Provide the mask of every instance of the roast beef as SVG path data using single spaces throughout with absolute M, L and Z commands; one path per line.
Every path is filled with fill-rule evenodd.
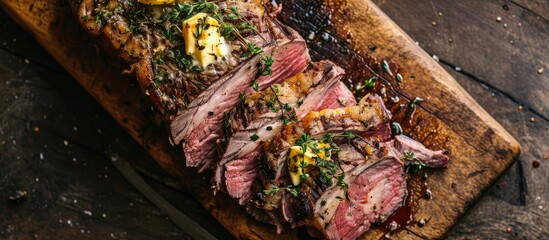
M 136 0 L 101 1 L 87 0 L 80 1 L 74 0 L 69 0 L 80 23 L 89 33 L 95 36 L 100 36 L 104 46 L 114 55 L 118 55 L 131 69 L 127 72 L 134 73 L 142 90 L 147 94 L 161 113 L 174 114 L 183 109 L 206 88 L 226 74 L 236 68 L 242 67 L 244 63 L 250 60 L 251 56 L 244 53 L 248 50 L 248 42 L 261 47 L 273 44 L 279 27 L 273 27 L 280 24 L 266 15 L 264 7 L 251 1 L 243 1 L 231 0 L 227 1 L 194 3 L 189 2 L 156 6 L 150 6 L 140 3 Z M 225 60 L 203 67 L 190 64 L 193 60 L 185 53 L 185 46 L 181 28 L 182 22 L 200 12 L 217 16 L 220 20 L 237 26 L 243 23 L 254 25 L 246 29 L 239 29 L 238 38 L 234 33 L 222 33 L 230 46 L 231 54 L 224 56 Z M 228 15 L 233 13 L 232 8 L 242 17 L 237 19 Z
M 221 121 L 225 113 L 235 105 L 239 99 L 239 95 L 251 88 L 251 81 L 256 75 L 257 68 L 255 67 L 260 57 L 256 56 L 235 72 L 227 75 L 221 80 L 213 84 L 196 98 L 187 109 L 181 111 L 172 119 L 170 125 L 173 143 L 176 144 L 183 139 L 183 148 L 188 166 L 194 167 L 199 166 L 206 168 L 214 162 L 216 141 L 219 137 L 221 126 Z M 295 39 L 291 40 L 287 39 L 278 43 L 276 48 L 273 46 L 267 47 L 264 51 L 266 55 L 272 53 L 273 58 L 276 59 L 273 68 L 273 75 L 269 76 L 260 77 L 257 81 L 260 90 L 270 86 L 270 84 L 277 83 L 300 72 L 307 66 L 309 59 L 306 49 L 305 42 L 299 36 L 295 35 Z
M 372 223 L 378 222 L 381 216 L 389 216 L 398 208 L 402 205 L 407 194 L 406 185 L 406 179 L 403 164 L 400 160 L 395 157 L 386 157 L 375 164 L 370 166 L 366 165 L 359 165 L 346 173 L 344 182 L 349 186 L 346 194 L 344 188 L 340 186 L 335 186 L 328 189 L 319 197 L 314 206 L 314 219 L 306 224 L 321 233 L 328 239 L 355 239 L 369 229 Z
M 322 109 L 326 107 L 336 108 L 341 106 L 340 101 L 332 101 L 333 98 L 349 99 L 348 104 L 356 104 L 352 94 L 344 84 L 339 81 L 344 71 L 329 61 L 321 61 L 313 64 L 311 68 L 287 80 L 283 83 L 247 97 L 229 115 L 225 124 L 229 130 L 223 132 L 230 132 L 226 151 L 222 158 L 217 165 L 215 177 L 216 186 L 218 190 L 225 188 L 229 195 L 236 198 L 240 198 L 240 204 L 246 202 L 251 195 L 250 187 L 257 174 L 257 160 L 260 150 L 260 143 L 269 139 L 278 133 L 287 120 L 294 117 L 300 119 L 308 112 Z M 248 164 L 243 170 L 243 164 Z M 242 182 L 243 178 L 248 181 Z
M 195 167 L 200 166 L 204 169 L 208 167 L 215 161 L 216 142 L 219 138 L 223 116 L 238 102 L 241 93 L 252 91 L 251 81 L 255 78 L 257 71 L 256 65 L 260 60 L 260 56 L 256 56 L 242 67 L 237 68 L 235 72 L 230 72 L 199 95 L 186 109 L 181 111 L 171 119 L 170 128 L 173 143 L 177 144 L 182 140 L 183 149 L 185 154 L 187 166 Z M 287 29 L 292 33 L 291 38 L 281 38 L 275 45 L 266 47 L 263 53 L 271 55 L 275 61 L 272 68 L 273 75 L 258 77 L 257 81 L 259 90 L 263 90 L 272 84 L 279 83 L 289 77 L 301 72 L 308 64 L 309 58 L 304 40 L 292 30 Z
M 314 169 L 309 173 L 311 181 L 300 185 L 298 200 L 292 200 L 290 196 L 282 197 L 284 191 L 278 191 L 274 193 L 266 193 L 262 191 L 288 187 L 291 183 L 288 179 L 287 157 L 289 148 L 295 144 L 296 140 L 306 135 L 313 139 L 320 139 L 332 135 L 334 144 L 349 138 L 343 133 L 350 132 L 357 134 L 371 132 L 376 129 L 377 125 L 382 124 L 390 118 L 383 109 L 383 104 L 376 96 L 365 96 L 358 105 L 335 109 L 325 109 L 317 112 L 313 111 L 306 115 L 302 120 L 283 127 L 281 132 L 269 140 L 262 144 L 262 154 L 259 158 L 259 173 L 252 189 L 256 190 L 251 201 L 251 205 L 277 215 L 285 221 L 294 224 L 294 220 L 303 220 L 311 215 L 314 203 L 325 188 L 331 186 L 319 178 L 319 171 Z
M 418 164 L 419 162 L 424 163 L 426 167 L 433 168 L 444 168 L 448 166 L 449 162 L 449 157 L 447 151 L 443 150 L 439 150 L 435 151 L 429 149 L 419 142 L 411 138 L 404 135 L 397 135 L 393 140 L 383 143 L 383 144 L 390 154 L 404 160 L 406 164 Z
M 357 106 L 349 106 L 344 108 L 330 109 L 326 109 L 319 111 L 313 111 L 308 114 L 300 121 L 283 127 L 281 132 L 270 140 L 265 142 L 262 147 L 267 161 L 266 167 L 276 173 L 271 180 L 278 180 L 283 172 L 279 167 L 284 165 L 287 151 L 302 134 L 307 134 L 314 138 L 318 138 L 328 133 L 337 135 L 347 131 L 361 133 L 371 131 L 391 117 L 382 110 L 384 107 L 382 102 L 374 96 L 365 96 Z
M 187 166 L 199 167 L 199 173 L 217 164 L 214 178 L 218 190 L 223 190 L 246 206 L 246 211 L 258 220 L 276 225 L 280 233 L 284 222 L 293 226 L 306 225 L 315 235 L 330 239 L 355 239 L 369 229 L 372 224 L 391 214 L 402 205 L 406 195 L 405 164 L 436 168 L 447 167 L 449 163 L 448 153 L 443 150 L 432 151 L 419 142 L 403 135 L 392 136 L 389 122 L 391 115 L 378 95 L 367 95 L 357 104 L 353 95 L 340 80 L 344 71 L 328 60 L 311 64 L 305 41 L 293 30 L 273 19 L 282 10 L 275 4 L 256 0 L 198 1 L 178 1 L 161 5 L 145 5 L 136 0 L 103 1 L 89 0 L 68 0 L 83 27 L 93 36 L 99 36 L 112 54 L 120 57 L 128 67 L 127 73 L 134 74 L 142 90 L 166 119 L 172 144 L 182 146 Z M 203 19 L 203 28 L 217 27 L 217 32 L 227 40 L 229 53 L 205 65 L 185 52 L 186 39 L 182 36 L 181 23 L 197 14 L 205 13 L 218 21 L 218 26 Z M 296 149 L 302 149 L 300 166 L 296 165 L 299 154 Z M 195 38 L 201 35 L 197 26 Z M 200 49 L 200 43 L 197 39 L 196 48 Z
M 288 79 L 281 84 L 276 84 L 265 90 L 245 97 L 237 107 L 228 114 L 227 120 L 223 125 L 230 128 L 223 132 L 228 132 L 230 136 L 224 136 L 228 146 L 219 164 L 223 164 L 238 157 L 242 157 L 257 148 L 260 142 L 267 140 L 279 132 L 283 124 L 283 116 L 289 120 L 294 116 L 299 120 L 308 112 L 324 109 L 328 106 L 340 107 L 341 103 L 331 100 L 335 97 L 331 95 L 341 94 L 342 98 L 354 98 L 352 94 L 344 85 L 342 90 L 339 80 L 344 74 L 343 70 L 331 62 L 327 61 L 315 62 L 311 68 Z M 253 141 L 249 138 L 255 134 L 259 137 Z

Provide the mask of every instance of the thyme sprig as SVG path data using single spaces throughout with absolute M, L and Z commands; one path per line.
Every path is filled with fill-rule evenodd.
M 419 171 L 426 167 L 426 164 L 413 153 L 415 152 L 409 151 L 404 151 L 403 155 L 401 156 L 401 160 L 405 162 L 411 162 L 414 167 L 412 170 L 414 173 Z
M 296 187 L 292 185 L 290 185 L 286 187 L 280 187 L 274 186 L 270 189 L 267 189 L 263 190 L 263 193 L 268 195 L 272 195 L 276 193 L 281 190 L 285 190 L 292 194 L 295 197 L 297 197 L 299 193 L 298 189 L 296 189 Z

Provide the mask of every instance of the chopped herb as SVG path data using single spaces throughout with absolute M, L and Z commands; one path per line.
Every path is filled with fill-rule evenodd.
M 239 13 L 237 8 L 235 7 L 231 7 L 230 9 L 232 13 L 239 17 L 240 17 L 240 13 Z
M 255 44 L 253 43 L 247 43 L 247 51 L 241 54 L 241 57 L 247 57 L 257 55 L 263 53 L 263 50 Z
M 329 187 L 331 187 L 333 184 L 332 178 L 329 176 L 328 175 L 324 170 L 320 169 L 321 177 L 321 181 Z
M 414 153 L 410 151 L 405 151 L 401 157 L 402 160 L 405 161 L 412 161 L 416 160 L 416 157 Z
M 410 102 L 409 107 L 407 111 L 406 116 L 411 116 L 412 114 L 415 110 L 417 105 L 424 101 L 423 99 L 419 97 L 416 97 Z
M 416 77 L 413 73 L 411 76 L 410 74 L 410 78 L 415 79 Z
M 272 57 L 271 56 L 265 57 L 266 56 L 261 56 L 261 61 L 262 59 L 263 63 L 260 67 L 259 65 L 259 70 L 258 72 L 260 76 L 268 76 L 273 74 L 271 73 L 273 73 L 271 68 L 274 61 Z
M 259 136 L 257 134 L 254 134 L 249 138 L 253 141 L 255 141 L 259 139 Z
M 272 85 L 271 86 L 271 87 L 274 93 L 278 94 L 279 92 L 279 84 L 274 84 Z
M 285 117 L 287 116 L 282 116 L 282 119 L 285 126 L 286 124 L 286 126 L 293 122 L 294 120 L 294 119 L 290 117 L 291 118 Z
M 333 138 L 334 137 L 330 134 L 328 133 L 326 134 L 325 134 L 321 140 L 324 143 L 328 143 L 332 142 Z
M 300 145 L 305 144 L 310 140 L 310 135 L 306 133 L 302 134 L 301 134 L 300 138 L 295 141 L 296 145 Z
M 272 129 L 272 126 L 267 126 L 266 129 L 268 131 L 272 131 L 273 127 Z
M 365 85 L 364 86 L 369 88 L 373 88 L 375 86 L 375 82 L 376 78 L 377 77 L 373 76 L 371 78 L 364 80 Z
M 380 214 L 378 218 L 378 221 L 382 222 L 385 221 L 386 217 L 384 214 Z
M 298 99 L 298 103 L 297 101 L 298 106 L 301 106 L 303 103 L 304 99 L 302 98 Z
M 263 190 L 263 193 L 268 195 L 272 195 L 279 191 L 281 189 L 277 187 L 273 187 L 275 188 L 267 189 Z
M 423 161 L 419 161 L 417 167 L 418 170 L 421 170 L 426 167 L 426 165 Z
M 298 196 L 298 192 L 296 188 L 295 190 L 295 187 L 291 185 L 285 188 L 285 189 L 291 193 L 294 197 L 297 197 Z
M 298 196 L 298 192 L 296 188 L 292 185 L 289 185 L 289 186 L 282 188 L 276 187 L 270 188 L 272 189 L 267 189 L 263 190 L 263 193 L 268 195 L 272 195 L 276 193 L 280 190 L 286 190 L 291 193 L 294 197 L 296 197 Z
M 256 80 L 254 79 L 252 82 L 252 86 L 253 90 L 257 92 L 259 90 L 259 86 Z
M 304 182 L 305 181 L 309 178 L 309 174 L 305 173 L 302 173 L 300 176 L 300 182 Z
M 286 103 L 285 105 L 284 103 L 284 109 L 287 111 L 291 111 L 292 109 L 290 105 Z
M 399 83 L 402 83 L 403 82 L 403 78 L 401 74 L 399 73 L 397 73 L 396 78 Z
M 342 99 L 338 98 L 338 100 L 341 105 L 341 106 L 346 107 L 347 105 L 347 101 L 344 99 Z
M 89 15 L 85 15 L 81 18 L 85 21 L 89 21 Z
M 391 125 L 391 129 L 394 135 L 401 135 L 402 133 L 402 129 L 401 125 L 397 122 L 392 122 Z
M 343 134 L 343 136 L 350 140 L 356 137 L 356 135 L 350 131 L 345 131 Z
M 419 159 L 413 152 L 409 151 L 405 151 L 403 155 L 401 156 L 401 160 L 409 162 L 412 162 L 413 166 L 415 166 L 416 167 L 412 170 L 415 172 L 422 169 L 426 166 L 424 162 Z
M 270 109 L 276 113 L 278 113 L 279 110 L 276 103 L 277 103 L 277 95 L 274 95 L 270 97 L 268 102 L 265 105 Z
M 412 104 L 416 104 L 417 105 L 425 100 L 419 97 L 415 97 L 412 102 Z
M 303 134 L 301 134 L 300 138 L 295 141 L 295 143 L 297 146 L 301 146 L 303 152 L 304 154 L 307 150 L 307 145 L 310 139 L 310 135 L 305 133 Z
M 324 199 L 322 199 L 320 204 L 322 205 L 320 206 L 325 206 L 326 204 L 326 200 Z
M 352 217 L 352 213 L 351 212 L 347 212 L 346 216 L 347 214 L 347 217 Z
M 193 32 L 193 36 L 197 39 L 197 45 L 199 45 L 199 49 L 200 51 L 205 47 L 198 44 L 198 40 L 202 34 L 203 31 L 207 24 L 206 21 L 206 17 L 202 17 L 204 18 L 198 19 L 198 22 L 196 26 L 196 32 Z M 201 49 L 200 48 L 201 46 L 203 48 Z

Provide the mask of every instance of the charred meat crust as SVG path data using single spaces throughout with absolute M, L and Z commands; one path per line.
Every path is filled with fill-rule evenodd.
M 159 12 L 156 6 L 147 6 L 139 3 L 135 0 L 120 0 L 116 1 L 98 0 L 68 0 L 74 15 L 82 27 L 91 35 L 99 38 L 109 52 L 123 60 L 128 68 L 125 72 L 135 76 L 142 90 L 150 99 L 160 113 L 171 115 L 186 107 L 200 92 L 230 70 L 247 61 L 247 57 L 240 57 L 241 53 L 247 48 L 246 44 L 239 41 L 230 42 L 233 52 L 227 59 L 226 64 L 217 64 L 211 65 L 202 70 L 192 69 L 183 69 L 179 62 L 182 50 L 180 45 L 181 39 L 174 41 L 172 35 L 182 37 L 180 33 L 170 35 L 163 29 L 165 24 L 159 18 Z M 253 24 L 258 31 L 257 35 L 242 32 L 242 36 L 250 42 L 262 47 L 274 43 L 272 35 L 277 33 L 288 34 L 288 29 L 281 24 L 264 13 L 264 9 L 250 2 L 229 0 L 230 1 L 217 2 L 219 8 L 228 9 L 233 7 L 239 10 L 246 22 Z M 280 28 L 274 31 L 273 27 Z

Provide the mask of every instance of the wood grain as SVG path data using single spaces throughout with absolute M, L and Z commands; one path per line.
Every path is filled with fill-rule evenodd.
M 347 30 L 352 32 L 353 38 L 351 44 L 355 52 L 368 53 L 368 46 L 373 43 L 380 48 L 371 54 L 375 58 L 391 58 L 409 72 L 418 76 L 414 84 L 406 84 L 398 91 L 405 97 L 424 96 L 428 101 L 424 103 L 416 118 L 427 123 L 414 126 L 435 126 L 435 133 L 412 127 L 408 130 L 410 134 L 432 147 L 444 147 L 450 149 L 453 159 L 451 168 L 443 171 L 434 171 L 429 183 L 436 197 L 431 202 L 420 201 L 421 209 L 417 216 L 431 219 L 429 224 L 422 228 L 412 227 L 400 233 L 400 237 L 423 237 L 434 238 L 441 237 L 463 214 L 469 205 L 491 186 L 519 153 L 520 149 L 515 140 L 481 108 L 446 72 L 418 47 L 371 2 L 363 1 L 348 1 L 344 4 L 327 0 L 323 8 L 333 12 L 335 37 L 342 39 Z M 120 76 L 121 69 L 113 69 L 106 59 L 92 48 L 81 47 L 93 45 L 93 41 L 84 35 L 72 20 L 63 1 L 9 1 L 1 3 L 9 13 L 31 32 L 37 39 L 80 83 L 135 139 L 139 141 L 160 164 L 173 174 L 180 176 L 188 191 L 193 192 L 208 210 L 238 238 L 274 238 L 272 227 L 256 223 L 244 214 L 241 208 L 223 196 L 211 197 L 206 176 L 195 176 L 194 170 L 182 168 L 179 152 L 168 146 L 165 134 L 143 106 L 147 104 L 137 91 L 128 91 L 130 82 Z M 279 237 L 297 238 L 296 232 L 290 231 Z M 372 27 L 367 30 L 353 24 L 358 22 Z M 379 232 L 371 231 L 369 236 L 379 235 Z M 195 179 L 205 179 L 197 185 Z M 65 32 L 75 33 L 68 36 Z M 359 12 L 352 9 L 364 9 Z
M 411 18 L 429 18 L 423 25 L 412 26 L 417 33 L 415 39 L 423 48 L 428 49 L 431 54 L 439 57 L 443 62 L 447 62 L 474 76 L 490 87 L 500 83 L 497 89 L 510 95 L 516 102 L 527 106 L 542 117 L 548 119 L 549 102 L 547 92 L 534 86 L 543 85 L 547 87 L 546 75 L 538 73 L 538 69 L 549 69 L 549 57 L 543 49 L 547 48 L 547 39 L 549 39 L 549 22 L 538 15 L 504 0 L 489 2 L 480 6 L 476 5 L 473 1 L 451 1 L 444 4 L 429 1 L 409 2 L 396 4 L 390 1 L 385 1 L 380 5 L 389 9 L 399 22 Z M 482 33 L 488 33 L 485 38 L 472 38 Z M 418 12 L 410 9 L 431 9 L 431 11 Z M 458 23 L 449 19 L 462 18 Z M 516 86 L 517 81 L 521 82 L 521 87 Z M 494 43 L 499 47 L 494 49 Z

